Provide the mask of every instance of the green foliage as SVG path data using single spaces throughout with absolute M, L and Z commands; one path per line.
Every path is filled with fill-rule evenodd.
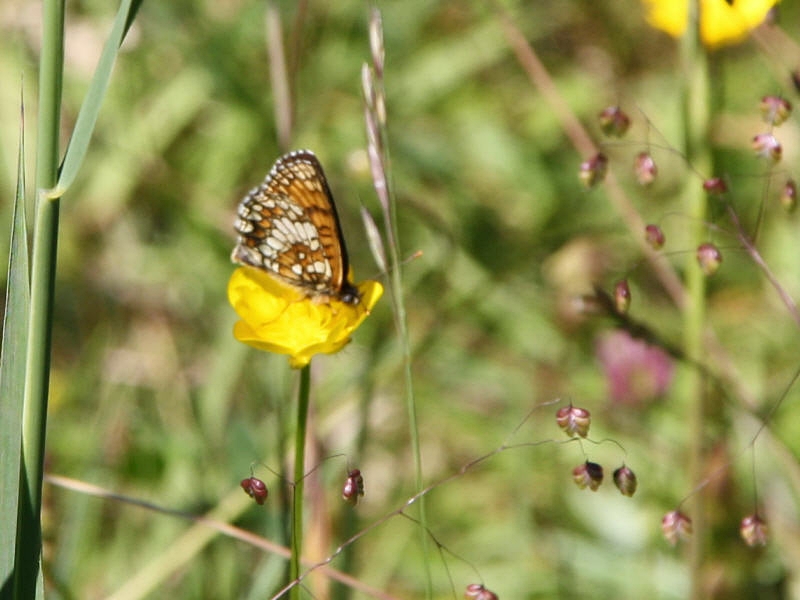
M 24 135 L 24 110 L 21 104 L 19 113 L 22 124 L 20 129 L 17 183 L 14 205 L 8 267 L 9 283 L 4 304 L 2 350 L 0 354 L 0 464 L 4 465 L 0 478 L 0 489 L 5 490 L 0 496 L 0 536 L 5 540 L 14 540 L 17 536 L 17 515 L 21 443 L 22 401 L 25 383 L 25 358 L 27 347 L 27 322 L 30 298 L 29 263 L 24 192 L 25 188 Z M 12 579 L 15 557 L 15 544 L 5 543 L 0 550 L 0 581 L 7 582 Z
M 504 443 L 559 441 L 503 451 L 430 493 L 427 511 L 435 539 L 478 568 L 434 551 L 431 563 L 436 598 L 449 598 L 462 596 L 464 584 L 481 579 L 502 598 L 685 598 L 689 587 L 685 560 L 660 537 L 659 520 L 698 484 L 687 477 L 686 399 L 671 388 L 657 401 L 630 406 L 612 402 L 595 347 L 613 322 L 575 316 L 570 300 L 626 276 L 633 292 L 631 314 L 671 344 L 681 344 L 681 312 L 670 300 L 602 187 L 586 191 L 576 176 L 581 161 L 556 113 L 521 67 L 490 4 L 411 1 L 381 5 L 385 33 L 388 136 L 402 256 L 423 252 L 403 267 L 425 477 L 434 483 Z M 144 2 L 119 53 L 89 149 L 62 206 L 54 316 L 46 470 L 192 515 L 226 507 L 223 519 L 285 546 L 290 487 L 258 463 L 287 475 L 296 380 L 281 358 L 252 352 L 231 338 L 234 315 L 225 298 L 235 205 L 279 156 L 264 32 L 264 2 Z M 795 375 L 800 333 L 762 274 L 735 239 L 723 211 L 711 209 L 709 235 L 725 254 L 722 268 L 709 282 L 707 313 L 731 378 L 713 387 L 723 406 L 711 417 L 720 461 L 737 459 L 711 491 L 721 508 L 713 516 L 715 552 L 731 586 L 757 597 L 781 597 L 781 582 L 799 576 L 787 555 L 798 550 L 787 531 L 796 525 L 798 426 L 791 414 L 800 392 L 793 386 L 755 449 L 757 487 L 767 498 L 776 538 L 759 553 L 738 542 L 738 520 L 753 508 L 750 455 L 741 453 Z M 682 126 L 675 92 L 677 53 L 674 41 L 644 25 L 638 1 L 611 2 L 504 2 L 550 72 L 566 106 L 601 140 L 596 115 L 606 105 L 621 103 L 635 122 L 627 137 L 604 146 L 619 181 L 646 221 L 660 224 L 668 241 L 661 258 L 680 272 L 693 249 L 680 191 L 701 181 L 672 149 L 681 147 Z M 401 506 L 415 491 L 402 389 L 402 361 L 387 297 L 343 352 L 313 361 L 310 428 L 318 470 L 306 480 L 307 514 L 325 517 L 307 524 L 306 552 L 324 559 L 348 536 Z M 45 484 L 44 551 L 49 597 L 109 597 L 148 573 L 147 597 L 264 598 L 285 582 L 286 559 L 220 534 L 203 539 L 184 519 Z M 364 2 L 311 3 L 298 21 L 293 2 L 281 7 L 296 106 L 293 147 L 311 147 L 323 162 L 335 195 L 357 280 L 376 274 L 359 216 L 360 204 L 379 214 L 366 163 L 360 70 L 369 53 Z M 731 201 L 779 281 L 798 298 L 797 217 L 782 213 L 764 167 L 749 150 L 761 95 L 788 90 L 784 68 L 751 41 L 713 55 L 724 110 L 712 117 L 720 171 L 734 183 Z M 346 559 L 355 578 L 400 598 L 419 597 L 425 587 L 418 534 L 413 523 L 399 516 L 357 540 Z M 114 19 L 106 2 L 81 2 L 67 13 L 63 122 L 72 132 Z M 532 407 L 558 398 L 593 411 L 592 439 L 612 438 L 624 446 L 583 444 L 584 451 L 606 468 L 606 480 L 596 494 L 576 489 L 569 472 L 586 458 L 554 425 L 555 404 L 540 408 L 511 436 Z M 0 76 L 6 83 L 25 73 L 25 88 L 33 86 L 38 34 L 20 14 L 3 25 L 14 35 L 0 36 Z M 649 141 L 660 175 L 651 188 L 638 189 L 628 166 Z M 364 472 L 366 494 L 352 518 L 339 495 L 349 465 Z M 13 136 L 0 139 L 0 198 L 14 197 Z M 252 467 L 271 489 L 268 505 L 257 507 L 237 487 Z M 613 490 L 610 473 L 624 461 L 637 473 L 640 488 L 632 499 Z M 5 85 L 0 87 L 0 131 L 12 132 L 18 117 Z M 797 165 L 795 117 L 784 127 L 786 175 Z M 783 26 L 797 37 L 798 8 L 783 2 Z M 319 598 L 328 579 L 316 573 L 305 584 Z M 11 223 L 11 203 L 1 203 L 2 223 Z M 4 329 L 8 333 L 15 303 L 8 299 Z

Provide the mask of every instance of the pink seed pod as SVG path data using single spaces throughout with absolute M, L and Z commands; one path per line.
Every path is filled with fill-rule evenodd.
M 486 588 L 481 584 L 469 584 L 465 591 L 464 598 L 467 600 L 498 600 L 498 596 Z
M 556 420 L 558 425 L 565 433 L 571 437 L 579 436 L 586 437 L 588 433 L 591 422 L 591 416 L 589 411 L 585 409 L 570 405 L 559 409 L 556 414 Z
M 263 505 L 268 496 L 268 489 L 262 480 L 254 477 L 250 477 L 242 480 L 240 484 L 244 491 L 260 505 Z
M 603 181 L 607 172 L 608 159 L 603 153 L 599 153 L 581 163 L 579 173 L 579 178 L 588 189 Z
M 727 186 L 721 178 L 717 177 L 713 177 L 708 179 L 703 182 L 703 187 L 706 192 L 712 195 L 721 195 L 727 192 Z
M 780 143 L 774 135 L 770 133 L 760 133 L 753 137 L 752 146 L 757 155 L 769 160 L 774 163 L 779 162 L 782 156 L 782 147 Z
M 634 165 L 634 170 L 638 183 L 643 186 L 647 186 L 653 183 L 656 179 L 658 170 L 654 160 L 648 152 L 641 152 L 636 157 Z
M 579 488 L 584 489 L 587 487 L 592 491 L 596 491 L 602 483 L 603 477 L 603 470 L 601 465 L 588 461 L 573 468 L 573 480 Z
M 621 314 L 626 314 L 630 306 L 632 298 L 630 289 L 627 280 L 624 279 L 617 282 L 614 289 L 614 299 L 617 312 Z
M 665 237 L 663 232 L 660 227 L 654 224 L 648 224 L 645 229 L 645 239 L 650 246 L 655 250 L 659 250 L 665 245 Z
M 349 504 L 353 506 L 357 505 L 360 497 L 364 496 L 364 483 L 363 478 L 359 469 L 351 469 L 348 473 L 342 492 L 342 498 Z
M 692 530 L 691 520 L 685 515 L 678 510 L 667 512 L 662 519 L 662 531 L 667 541 L 672 545 L 676 545 L 678 541 L 687 540 L 691 534 Z
M 624 496 L 632 497 L 636 490 L 638 482 L 636 476 L 632 470 L 624 465 L 614 471 L 613 478 L 615 485 Z
M 697 248 L 696 257 L 701 269 L 706 276 L 713 275 L 720 267 L 722 260 L 722 256 L 716 245 L 709 243 L 703 243 Z
M 756 513 L 743 518 L 740 524 L 740 535 L 748 546 L 752 547 L 766 545 L 768 538 L 768 533 L 766 523 Z
M 769 95 L 763 97 L 760 103 L 760 110 L 764 121 L 774 126 L 778 126 L 787 120 L 792 110 L 792 106 L 790 102 L 783 98 L 777 96 Z
M 626 133 L 630 126 L 631 121 L 627 114 L 617 106 L 612 106 L 604 109 L 598 116 L 601 129 L 606 136 L 621 137 Z

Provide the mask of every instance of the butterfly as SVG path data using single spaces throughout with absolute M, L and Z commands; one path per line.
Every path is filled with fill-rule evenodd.
M 347 304 L 358 304 L 361 298 L 358 289 L 348 280 L 349 266 L 347 253 L 332 195 L 321 165 L 314 153 L 308 150 L 295 150 L 279 158 L 261 184 L 250 191 L 239 204 L 234 228 L 238 234 L 238 240 L 231 257 L 233 262 L 261 269 L 285 283 L 303 292 L 314 300 L 325 302 L 333 298 Z

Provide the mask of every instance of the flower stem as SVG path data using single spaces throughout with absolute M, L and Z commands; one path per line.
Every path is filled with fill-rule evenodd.
M 713 161 L 709 145 L 710 86 L 707 57 L 700 41 L 699 27 L 691 27 L 683 37 L 681 49 L 685 81 L 683 101 L 687 159 L 694 169 L 705 177 L 713 176 Z M 703 335 L 706 307 L 706 281 L 693 252 L 689 252 L 686 267 L 687 302 L 684 311 L 684 352 L 690 361 L 699 361 L 703 355 Z M 688 411 L 689 431 L 689 479 L 693 482 L 701 481 L 704 471 L 705 423 L 706 404 L 704 376 L 700 370 L 689 368 L 685 378 L 685 396 L 689 401 Z M 693 528 L 689 560 L 692 598 L 701 598 L 703 557 L 707 536 L 707 529 L 704 516 L 704 494 L 700 491 L 692 497 L 691 515 Z M 696 184 L 687 189 L 686 204 L 691 231 L 689 244 L 695 248 L 705 240 L 706 232 L 707 197 L 700 185 Z M 689 23 L 699 23 L 699 2 L 691 1 Z
M 303 511 L 305 451 L 310 390 L 310 363 L 301 369 L 298 395 L 297 416 L 297 422 L 295 436 L 294 485 L 294 492 L 292 514 L 290 574 L 290 581 L 296 580 L 300 574 L 300 563 L 302 547 L 303 529 Z M 299 600 L 300 586 L 295 585 L 290 591 L 290 600 Z

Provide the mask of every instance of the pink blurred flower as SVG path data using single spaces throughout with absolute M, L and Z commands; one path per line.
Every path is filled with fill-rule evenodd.
M 664 394 L 672 380 L 674 368 L 672 360 L 665 351 L 642 340 L 633 338 L 627 332 L 618 330 L 604 336 L 598 341 L 596 349 L 597 355 L 603 367 L 607 380 L 609 399 L 615 403 L 629 405 L 638 405 L 658 398 Z

